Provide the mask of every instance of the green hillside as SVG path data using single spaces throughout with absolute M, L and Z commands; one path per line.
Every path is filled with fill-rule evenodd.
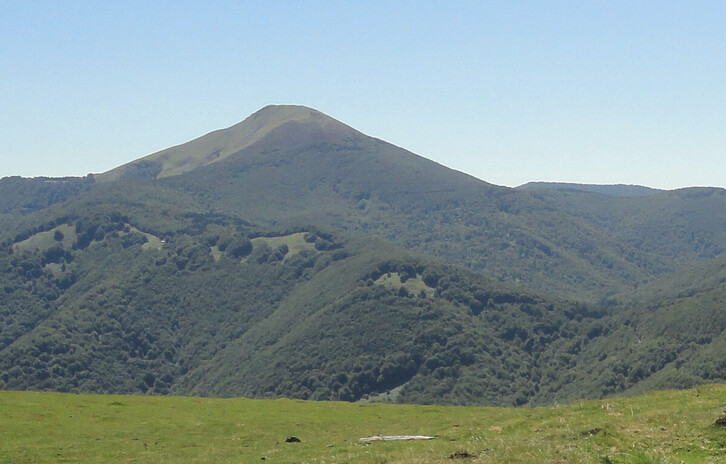
M 8 243 L 0 256 L 7 299 L 0 314 L 0 384 L 3 388 L 88 392 L 187 394 L 223 396 L 262 396 L 354 400 L 383 394 L 388 401 L 464 404 L 525 404 L 536 400 L 536 393 L 559 366 L 555 350 L 587 335 L 590 325 L 606 315 L 596 309 L 501 284 L 430 258 L 418 256 L 385 241 L 320 230 L 266 230 L 223 216 L 181 213 L 174 229 L 167 222 L 155 223 L 148 207 L 139 210 L 131 204 L 113 212 L 105 201 L 99 206 L 86 205 L 87 216 L 73 219 L 66 215 Z M 548 384 L 545 390 L 557 392 L 559 388 Z
M 161 179 L 161 184 L 193 196 L 207 208 L 269 226 L 316 226 L 341 228 L 384 238 L 507 282 L 520 282 L 538 289 L 590 300 L 606 298 L 673 271 L 680 265 L 714 257 L 723 251 L 726 243 L 726 193 L 719 189 L 685 190 L 635 197 L 609 196 L 577 191 L 526 191 L 495 186 L 444 167 L 382 141 L 355 132 L 333 141 L 321 135 L 323 130 L 311 125 L 294 131 L 284 125 L 273 128 L 253 144 L 220 161 L 181 175 Z
M 54 204 L 64 201 L 89 190 L 93 187 L 94 181 L 93 177 L 79 178 L 36 178 L 32 179 L 17 177 L 8 177 L 0 179 L 0 241 L 17 229 L 14 229 L 31 213 L 45 209 Z
M 508 188 L 491 185 L 360 133 L 312 109 L 285 106 L 265 108 L 239 124 L 145 158 L 102 175 L 78 179 L 0 179 L 0 202 L 0 388 L 8 390 L 224 396 L 471 405 L 536 405 L 670 388 L 683 388 L 726 379 L 723 303 L 726 291 L 723 251 L 726 246 L 726 192 L 720 189 L 686 189 L 629 196 L 630 189 Z
M 726 428 L 714 424 L 724 413 L 725 387 L 713 385 L 681 392 L 665 391 L 627 399 L 615 398 L 554 407 L 506 409 L 459 407 L 382 405 L 276 400 L 214 399 L 182 397 L 104 396 L 17 392 L 0 392 L 0 420 L 3 439 L 0 443 L 0 463 L 98 462 L 117 463 L 213 462 L 342 463 L 445 463 L 452 462 L 533 463 L 547 462 L 632 464 L 655 463 L 726 463 Z M 377 435 L 423 435 L 435 437 L 425 441 L 359 441 Z M 290 437 L 297 437 L 299 442 L 285 442 Z

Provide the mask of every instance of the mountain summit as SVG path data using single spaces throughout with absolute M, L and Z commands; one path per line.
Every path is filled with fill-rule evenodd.
M 176 176 L 224 159 L 254 145 L 270 139 L 290 145 L 298 144 L 308 140 L 335 141 L 362 134 L 348 126 L 312 108 L 294 105 L 269 105 L 256 112 L 241 122 L 228 128 L 214 131 L 189 142 L 160 151 L 96 176 L 99 181 L 111 181 L 126 177 L 145 177 L 160 178 Z

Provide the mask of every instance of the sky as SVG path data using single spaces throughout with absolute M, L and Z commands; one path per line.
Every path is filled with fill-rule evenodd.
M 0 0 L 0 176 L 81 176 L 102 171 L 236 123 L 268 104 L 298 104 L 315 108 L 359 130 L 440 163 L 498 185 L 515 186 L 531 181 L 637 184 L 666 189 L 694 186 L 726 186 L 726 1 L 580 1 L 395 1 L 161 1 Z

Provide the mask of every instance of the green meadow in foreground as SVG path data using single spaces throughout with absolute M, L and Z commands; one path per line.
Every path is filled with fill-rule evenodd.
M 181 462 L 364 463 L 408 463 L 453 462 L 518 463 L 564 462 L 574 463 L 726 463 L 726 428 L 714 423 L 723 416 L 726 405 L 726 385 L 710 385 L 691 390 L 654 392 L 638 397 L 585 401 L 563 406 L 531 408 L 454 407 L 267 400 L 85 395 L 0 391 L 0 463 L 91 462 L 177 463 Z M 358 439 L 378 435 L 428 435 L 436 437 L 428 441 L 378 441 L 366 444 Z M 287 437 L 299 437 L 300 443 L 286 443 Z

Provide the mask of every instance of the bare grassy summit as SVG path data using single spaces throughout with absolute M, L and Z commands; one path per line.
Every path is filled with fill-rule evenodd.
M 293 145 L 314 139 L 318 140 L 333 141 L 356 135 L 362 135 L 356 130 L 316 110 L 307 107 L 295 105 L 269 105 L 253 114 L 241 122 L 228 128 L 212 132 L 186 143 L 165 149 L 121 166 L 95 177 L 101 181 L 113 181 L 122 178 L 160 178 L 176 176 L 224 159 L 256 144 L 263 144 L 271 139 L 276 143 L 285 142 Z

